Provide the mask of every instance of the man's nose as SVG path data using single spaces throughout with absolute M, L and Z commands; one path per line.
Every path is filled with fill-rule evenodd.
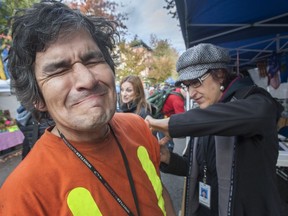
M 74 76 L 76 89 L 91 89 L 95 87 L 95 85 L 97 82 L 95 75 L 91 70 L 81 63 L 77 63 L 73 66 Z

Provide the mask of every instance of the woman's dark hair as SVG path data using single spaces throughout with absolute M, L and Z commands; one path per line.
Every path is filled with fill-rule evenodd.
M 8 65 L 11 76 L 11 87 L 15 89 L 16 96 L 26 109 L 33 112 L 36 116 L 40 117 L 48 113 L 39 112 L 34 108 L 34 104 L 41 102 L 46 103 L 36 80 L 34 70 L 36 53 L 45 51 L 49 45 L 56 41 L 60 37 L 71 35 L 71 33 L 84 29 L 89 33 L 103 54 L 105 59 L 115 74 L 113 58 L 111 56 L 111 52 L 115 45 L 114 36 L 118 36 L 116 29 L 116 23 L 105 19 L 93 16 L 89 17 L 82 14 L 77 10 L 73 10 L 66 5 L 55 1 L 44 1 L 46 2 L 36 3 L 32 8 L 26 9 L 19 9 L 12 19 L 12 45 L 9 51 L 8 60 Z
M 221 68 L 219 69 L 212 69 L 208 70 L 208 74 L 209 72 L 212 76 L 214 80 L 221 82 L 221 86 L 222 84 L 224 87 L 225 90 L 231 82 L 232 81 L 237 77 L 237 74 L 225 68 Z

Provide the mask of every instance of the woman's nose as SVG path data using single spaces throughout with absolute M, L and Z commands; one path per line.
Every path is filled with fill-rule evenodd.
M 127 94 L 127 92 L 125 91 L 124 92 L 123 90 L 122 95 L 124 98 Z
M 195 88 L 189 87 L 188 90 L 190 98 L 194 99 L 193 98 L 196 96 L 196 92 L 197 93 Z

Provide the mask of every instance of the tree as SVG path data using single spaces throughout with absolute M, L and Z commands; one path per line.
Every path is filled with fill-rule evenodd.
M 15 11 L 19 8 L 23 8 L 30 7 L 33 3 L 38 2 L 40 1 L 38 0 L 4 0 L 0 1 L 0 15 L 1 13 L 0 20 L 0 53 L 2 50 L 6 45 L 7 44 L 11 43 L 10 28 L 11 23 L 10 22 L 11 17 L 14 15 Z
M 140 76 L 143 81 L 147 81 L 152 85 L 161 83 L 165 81 L 169 77 L 176 78 L 177 74 L 175 69 L 176 61 L 178 58 L 178 54 L 176 50 L 169 44 L 167 40 L 159 40 L 155 35 L 151 35 L 150 47 L 146 44 L 136 36 L 129 44 L 124 41 L 119 43 L 117 57 L 118 55 L 116 71 L 116 80 L 119 81 L 124 77 L 128 75 L 135 75 Z
M 116 21 L 120 34 L 125 34 L 127 29 L 126 25 L 124 23 L 125 20 L 128 20 L 128 15 L 125 13 L 118 13 L 117 10 L 118 7 L 123 7 L 124 5 L 120 3 L 120 4 L 113 1 L 105 0 L 83 0 L 79 2 L 80 1 L 72 0 L 66 0 L 65 3 L 69 5 L 69 7 L 73 8 L 74 9 L 79 9 L 82 13 L 93 16 L 97 16 L 104 17 L 110 20 Z
M 157 84 L 165 81 L 168 77 L 173 76 L 171 77 L 176 77 L 177 75 L 175 68 L 176 63 L 178 56 L 178 55 L 177 51 L 173 48 L 171 46 L 165 38 L 165 40 L 161 39 L 158 39 L 155 35 L 151 35 L 151 43 L 153 50 L 152 58 L 148 64 L 149 70 L 147 78 L 151 80 L 152 84 Z
M 1 13 L 0 20 L 0 34 L 4 34 L 3 33 L 7 34 L 9 30 L 10 26 L 10 24 L 9 20 L 13 15 L 14 13 L 17 8 L 21 8 L 30 7 L 33 3 L 38 2 L 40 1 L 38 0 L 4 0 L 0 1 L 0 15 Z
M 141 77 L 144 78 L 142 74 L 145 71 L 146 67 L 145 61 L 146 61 L 149 55 L 149 53 L 148 49 L 144 46 L 142 41 L 137 41 L 133 40 L 132 42 L 128 43 L 124 42 L 126 41 L 121 41 L 118 45 L 119 50 L 118 55 L 119 56 L 118 61 L 116 77 L 116 80 L 120 81 L 122 78 L 128 75 L 136 75 Z

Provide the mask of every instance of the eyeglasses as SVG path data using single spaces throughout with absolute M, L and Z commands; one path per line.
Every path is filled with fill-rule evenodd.
M 200 87 L 203 83 L 206 78 L 209 77 L 210 73 L 207 73 L 201 76 L 201 77 L 190 80 L 183 81 L 183 83 L 188 89 L 191 85 L 191 87 L 196 88 Z

